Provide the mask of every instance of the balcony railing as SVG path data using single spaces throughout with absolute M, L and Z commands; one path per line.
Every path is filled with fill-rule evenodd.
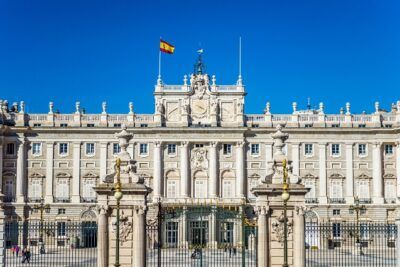
M 68 197 L 54 197 L 53 200 L 55 203 L 70 203 L 71 201 L 72 200 Z
M 396 198 L 385 198 L 385 203 L 388 204 L 395 204 L 396 202 Z
M 305 203 L 310 204 L 317 204 L 318 202 L 318 198 L 306 198 L 305 201 Z
M 81 197 L 81 202 L 86 203 L 93 203 L 97 202 L 97 198 L 95 197 Z
M 15 196 L 4 196 L 3 198 L 3 202 L 7 203 L 14 202 L 15 202 Z
M 372 202 L 371 198 L 359 198 L 359 203 L 362 204 L 371 204 Z
M 40 203 L 41 202 L 41 198 L 39 197 L 29 197 L 28 200 L 28 202 L 35 203 Z
M 329 198 L 329 203 L 334 204 L 345 204 L 345 199 L 343 198 Z

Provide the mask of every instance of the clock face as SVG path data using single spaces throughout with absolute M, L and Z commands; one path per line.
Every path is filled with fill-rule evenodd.
M 191 107 L 193 112 L 191 113 L 198 115 L 202 115 L 206 113 L 208 108 L 207 101 L 205 100 L 194 100 Z

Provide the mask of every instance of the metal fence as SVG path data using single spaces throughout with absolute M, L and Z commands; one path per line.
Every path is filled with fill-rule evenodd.
M 396 266 L 396 240 L 398 236 L 396 224 L 363 222 L 356 223 L 346 222 L 332 222 L 326 223 L 310 222 L 306 222 L 305 230 L 306 248 L 306 266 L 320 267 L 331 266 L 388 266 Z
M 216 266 L 239 267 L 256 267 L 257 259 L 257 228 L 255 223 L 251 219 L 247 218 L 245 210 L 239 209 L 238 207 L 230 209 L 216 206 L 192 207 L 164 207 L 159 203 L 157 216 L 155 220 L 149 220 L 147 227 L 147 267 L 161 267 L 166 266 L 170 267 L 187 266 L 218 267 Z
M 9 221 L 5 223 L 5 231 L 4 242 L 5 240 L 4 266 L 24 266 L 29 263 L 30 266 L 61 266 L 65 267 L 69 266 L 90 267 L 95 267 L 97 264 L 97 226 L 96 222 L 78 222 L 62 221 L 58 222 L 22 221 Z

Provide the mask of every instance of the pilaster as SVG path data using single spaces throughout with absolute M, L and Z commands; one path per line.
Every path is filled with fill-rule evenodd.
M 53 203 L 53 191 L 54 171 L 54 142 L 47 142 L 46 145 L 46 189 L 45 202 L 48 203 Z
M 217 198 L 218 196 L 218 190 L 217 192 L 218 186 L 218 157 L 217 159 L 218 152 L 217 154 L 218 148 L 218 143 L 216 142 L 212 142 L 211 141 L 209 150 L 210 156 L 210 170 L 209 168 L 210 174 L 210 178 L 209 182 L 210 184 L 210 197 L 213 198 Z
M 21 136 L 18 140 L 17 164 L 16 186 L 16 202 L 19 203 L 24 203 L 25 201 L 24 186 L 26 182 L 26 172 L 25 168 L 26 158 L 26 146 L 27 140 L 26 142 L 25 137 Z
M 293 174 L 299 176 L 300 176 L 300 144 L 298 143 L 292 143 L 292 158 Z
M 373 196 L 373 203 L 378 204 L 382 204 L 384 203 L 383 194 L 383 186 L 382 165 L 382 150 L 381 152 L 382 143 L 380 142 L 377 142 L 373 143 Z
M 237 192 L 236 196 L 240 198 L 242 198 L 246 197 L 245 190 L 245 171 L 244 166 L 245 162 L 244 153 L 244 148 L 245 142 L 243 141 L 238 141 L 236 147 L 236 190 Z
M 397 186 L 397 198 L 400 198 L 400 142 L 399 140 L 396 144 L 396 168 Z
M 101 142 L 100 145 L 100 179 L 102 182 L 105 181 L 107 173 L 107 162 L 108 142 Z
M 180 158 L 180 164 L 181 184 L 181 197 L 185 198 L 189 198 L 190 196 L 190 187 L 189 162 L 189 142 L 185 141 L 181 143 Z
M 294 210 L 293 221 L 293 266 L 296 267 L 304 267 L 305 265 L 305 224 L 304 211 L 304 207 L 298 206 L 296 206 Z
M 0 192 L 3 192 L 2 188 L 3 182 L 2 176 L 3 172 L 3 152 L 4 154 L 3 149 L 3 137 L 0 137 Z
M 326 148 L 327 144 L 325 143 L 320 143 L 318 144 L 319 150 L 319 203 L 322 204 L 326 204 L 327 202 L 327 183 L 326 162 Z
M 154 144 L 154 156 L 153 154 L 154 163 L 153 161 L 154 167 L 154 182 L 153 186 L 154 186 L 153 200 L 156 201 L 160 198 L 162 197 L 162 181 L 163 177 L 162 164 L 162 142 L 160 141 L 155 141 Z
M 72 195 L 71 202 L 74 203 L 79 203 L 80 201 L 80 173 L 81 169 L 80 167 L 81 147 L 81 142 L 74 142 L 73 145 L 73 168 L 72 189 Z
M 110 207 L 102 205 L 104 206 L 99 206 L 98 213 L 99 211 L 98 220 L 98 240 L 97 245 L 98 243 L 97 249 L 98 253 L 97 266 L 100 267 L 108 266 L 109 254 L 108 248 L 109 246 L 108 223 L 109 224 L 108 220 L 109 214 L 109 208 Z
M 346 149 L 346 200 L 346 204 L 350 204 L 354 203 L 354 183 L 353 162 L 353 148 L 354 144 L 352 143 L 346 143 L 345 147 Z

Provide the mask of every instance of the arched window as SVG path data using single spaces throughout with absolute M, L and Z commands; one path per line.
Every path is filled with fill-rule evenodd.
M 230 171 L 224 171 L 221 176 L 222 177 L 221 182 L 221 191 L 222 198 L 231 198 L 235 197 L 235 176 L 234 172 Z
M 208 194 L 208 177 L 206 172 L 202 171 L 196 171 L 194 175 L 194 197 L 197 198 L 207 198 Z
M 166 175 L 166 191 L 165 189 L 166 197 L 169 198 L 175 198 L 179 197 L 180 181 L 179 173 L 177 171 L 173 170 L 169 171 L 168 171 Z

